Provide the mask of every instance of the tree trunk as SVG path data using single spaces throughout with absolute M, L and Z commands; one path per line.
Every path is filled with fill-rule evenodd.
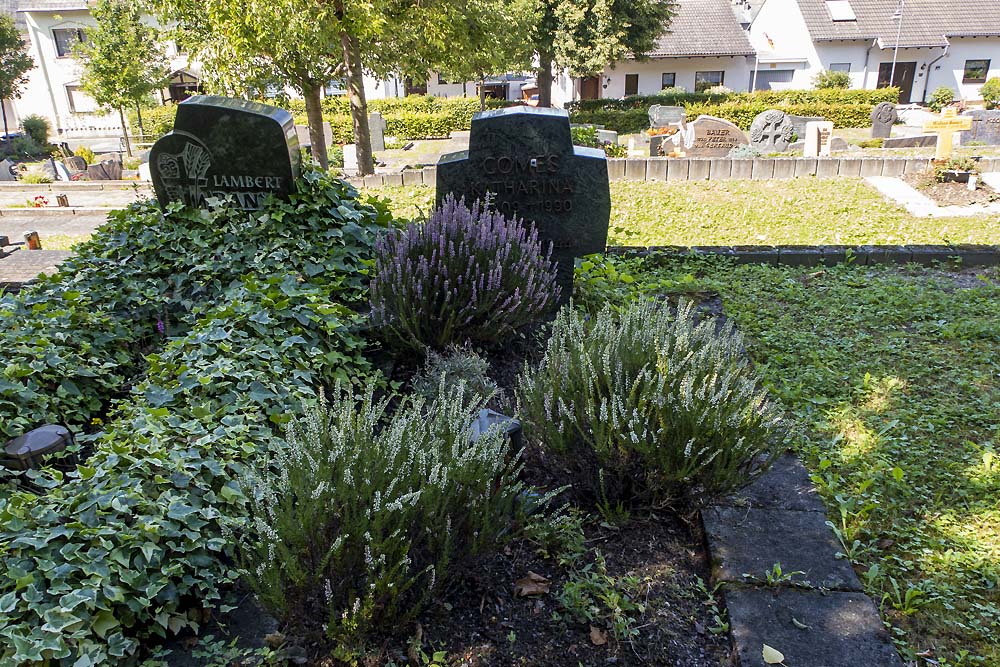
M 356 38 L 345 31 L 341 33 L 341 43 L 345 68 L 347 76 L 347 84 L 356 150 L 359 176 L 374 174 L 374 164 L 366 100 L 363 82 L 363 74 L 360 55 L 360 47 Z
M 141 106 L 138 102 L 136 105 L 137 118 L 137 122 L 139 129 L 139 133 L 143 140 L 145 139 L 145 133 L 141 113 Z
M 306 111 L 308 122 L 312 156 L 324 171 L 328 169 L 328 152 L 325 139 L 321 103 L 320 86 L 314 83 L 304 86 L 303 92 L 305 97 Z
M 121 126 L 123 134 L 123 138 L 127 156 L 130 158 L 133 157 L 130 140 L 128 134 L 127 124 L 125 119 L 123 106 L 118 108 Z
M 4 141 L 9 143 L 9 135 L 8 120 L 6 112 L 6 107 L 5 100 L 0 100 L 0 111 L 2 111 L 3 122 L 4 128 Z
M 480 111 L 486 111 L 486 105 L 485 82 L 485 75 L 480 74 L 479 91 Z
M 538 93 L 539 97 L 538 102 L 538 107 L 552 107 L 552 88 L 553 78 L 552 73 L 553 55 L 542 53 L 540 57 L 537 79 Z

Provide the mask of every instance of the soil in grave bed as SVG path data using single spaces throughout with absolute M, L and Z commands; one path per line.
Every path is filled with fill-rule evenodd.
M 936 203 L 941 206 L 950 206 L 985 205 L 1000 202 L 1000 194 L 982 182 L 977 183 L 977 190 L 969 191 L 966 183 L 948 182 L 940 183 L 926 173 L 903 175 L 903 180 Z
M 602 524 L 600 516 L 592 516 L 585 529 L 587 554 L 575 562 L 562 564 L 539 555 L 537 546 L 524 539 L 514 540 L 501 551 L 473 562 L 456 572 L 452 582 L 416 621 L 370 641 L 371 652 L 346 663 L 330 658 L 334 645 L 307 645 L 281 633 L 282 628 L 259 607 L 251 594 L 243 591 L 227 600 L 236 607 L 223 614 L 200 637 L 188 636 L 169 641 L 165 664 L 174 667 L 204 665 L 208 655 L 221 656 L 219 646 L 233 644 L 244 649 L 232 651 L 222 663 L 230 667 L 261 665 L 260 658 L 251 654 L 252 649 L 270 644 L 291 660 L 287 663 L 320 667 L 382 667 L 387 665 L 422 667 L 573 667 L 624 666 L 719 667 L 732 665 L 721 599 L 705 588 L 709 579 L 707 556 L 699 528 L 670 511 L 636 513 L 618 528 Z M 563 604 L 567 584 L 579 579 L 580 572 L 598 573 L 597 552 L 604 559 L 606 576 L 618 582 L 629 576 L 637 583 L 633 599 L 643 610 L 631 612 L 634 635 L 628 639 L 615 639 L 604 603 L 591 623 L 572 617 Z M 533 575 L 537 594 L 519 596 L 516 586 Z
M 589 555 L 566 568 L 539 556 L 531 544 L 519 542 L 462 575 L 446 597 L 421 618 L 422 639 L 426 647 L 447 652 L 449 666 L 492 667 L 543 665 L 557 667 L 624 665 L 718 666 L 731 664 L 727 637 L 718 611 L 700 582 L 708 582 L 708 565 L 700 536 L 678 517 L 667 514 L 650 514 L 632 519 L 617 530 L 597 525 L 587 531 Z M 634 577 L 639 581 L 635 600 L 644 607 L 631 625 L 636 634 L 630 639 L 615 639 L 606 618 L 584 623 L 568 614 L 561 603 L 573 570 L 597 570 L 594 550 L 600 551 L 611 578 Z M 522 598 L 515 594 L 515 583 L 532 572 L 549 581 L 547 594 Z

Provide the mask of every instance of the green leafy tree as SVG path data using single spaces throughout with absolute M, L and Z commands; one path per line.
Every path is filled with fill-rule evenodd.
M 444 50 L 439 59 L 438 68 L 452 80 L 479 80 L 480 109 L 485 110 L 485 81 L 488 75 L 496 75 L 511 71 L 522 71 L 530 68 L 534 49 L 531 40 L 531 33 L 538 18 L 538 6 L 536 0 L 468 0 L 456 13 L 450 24 L 456 31 L 458 42 L 452 41 L 450 48 Z
M 980 93 L 987 109 L 995 109 L 1000 107 L 1000 77 L 992 77 L 981 88 Z
M 165 85 L 169 72 L 166 57 L 160 45 L 158 30 L 142 21 L 141 9 L 129 0 L 99 0 L 91 11 L 97 26 L 86 31 L 86 40 L 76 46 L 76 52 L 83 60 L 82 88 L 100 107 L 118 110 L 127 154 L 131 157 L 132 153 L 125 117 L 125 109 L 139 106 L 149 94 Z
M 538 0 L 539 19 L 533 33 L 533 43 L 539 59 L 537 78 L 539 90 L 539 106 L 551 106 L 552 68 L 568 69 L 573 76 L 586 76 L 601 73 L 609 64 L 629 58 L 640 59 L 653 48 L 657 39 L 664 34 L 674 13 L 675 0 Z
M 15 25 L 13 18 L 4 14 L 0 16 L 0 110 L 3 118 L 4 134 L 5 138 L 9 132 L 6 108 L 3 102 L 9 99 L 19 99 L 28 80 L 28 72 L 34 68 L 34 62 L 28 51 L 28 46 L 21 37 Z
M 821 70 L 813 79 L 814 86 L 818 89 L 846 89 L 850 88 L 851 82 L 850 76 L 848 72 L 840 71 Z

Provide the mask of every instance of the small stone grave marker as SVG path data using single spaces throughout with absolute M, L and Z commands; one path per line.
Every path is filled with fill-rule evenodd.
M 764 153 L 781 152 L 788 150 L 794 131 L 791 120 L 785 112 L 777 109 L 771 109 L 757 115 L 751 125 L 749 135 L 751 145 Z
M 965 145 L 972 141 L 979 142 L 989 145 L 1000 145 L 1000 110 L 973 110 L 965 113 L 962 117 L 972 117 L 972 128 L 961 133 L 961 144 Z
M 648 111 L 650 127 L 655 128 L 662 128 L 680 124 L 684 122 L 686 118 L 686 111 L 684 107 L 678 106 L 652 105 Z
M 871 134 L 871 138 L 890 138 L 892 127 L 898 120 L 898 114 L 896 109 L 896 105 L 890 102 L 882 102 L 875 106 L 871 114 L 872 129 Z
M 372 151 L 382 151 L 386 150 L 385 145 L 385 133 L 387 125 L 380 112 L 374 112 L 369 115 L 369 125 Z
M 552 244 L 564 301 L 571 297 L 574 257 L 605 251 L 611 208 L 607 161 L 603 150 L 573 146 L 568 114 L 565 110 L 519 106 L 477 113 L 473 117 L 469 150 L 443 155 L 437 165 L 437 203 L 439 207 L 447 194 L 465 198 L 467 205 L 492 193 L 494 207 L 506 216 L 516 216 L 535 226 L 544 245 Z
M 215 96 L 194 96 L 178 105 L 174 130 L 157 141 L 150 153 L 151 178 L 159 203 L 164 207 L 172 201 L 180 201 L 189 206 L 202 207 L 209 197 L 232 197 L 240 208 L 251 210 L 260 209 L 269 195 L 285 198 L 292 192 L 300 167 L 299 143 L 291 114 L 283 109 L 248 101 Z
M 823 117 L 815 116 L 806 116 L 788 115 L 793 127 L 793 132 L 797 140 L 800 141 L 804 140 L 806 133 L 806 125 L 810 122 L 821 122 L 827 120 Z
M 344 161 L 344 165 L 343 170 L 345 175 L 352 176 L 356 175 L 358 171 L 357 145 L 352 143 L 344 145 L 343 149 Z
M 942 113 L 941 117 L 925 122 L 923 128 L 924 133 L 934 133 L 938 135 L 935 160 L 948 160 L 952 155 L 954 132 L 971 130 L 973 126 L 973 118 L 968 116 L 959 117 L 955 108 L 945 108 Z
M 806 124 L 805 135 L 805 144 L 803 150 L 804 157 L 827 157 L 831 155 L 831 142 L 834 126 L 833 122 L 827 121 L 813 121 Z

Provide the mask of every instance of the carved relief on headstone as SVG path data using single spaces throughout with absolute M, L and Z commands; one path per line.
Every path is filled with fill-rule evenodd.
M 827 157 L 831 155 L 831 142 L 834 126 L 833 122 L 827 121 L 820 122 L 810 122 L 806 124 L 805 135 L 805 142 L 803 153 L 805 157 Z
M 469 203 L 493 193 L 493 206 L 507 217 L 516 216 L 535 226 L 544 245 L 551 243 L 564 299 L 571 297 L 574 257 L 604 251 L 606 246 L 611 207 L 607 160 L 603 150 L 573 146 L 568 113 L 560 109 L 520 106 L 476 113 L 473 119 L 469 150 L 443 155 L 437 165 L 437 202 L 439 206 L 448 193 Z
M 238 207 L 245 209 L 261 209 L 269 195 L 284 198 L 294 191 L 301 158 L 294 122 L 290 113 L 282 109 L 253 102 L 214 96 L 195 96 L 178 105 L 174 129 L 155 143 L 150 153 L 150 173 L 158 201 L 164 207 L 172 201 L 180 201 L 189 206 L 202 207 L 208 198 L 232 197 Z
M 888 102 L 882 102 L 875 106 L 871 114 L 872 130 L 871 134 L 872 138 L 887 138 L 891 136 L 892 126 L 898 121 L 898 115 L 895 104 Z
M 751 145 L 765 153 L 778 152 L 783 152 L 787 150 L 791 142 L 794 132 L 792 122 L 785 112 L 777 109 L 771 109 L 758 114 L 751 125 L 749 135 Z

